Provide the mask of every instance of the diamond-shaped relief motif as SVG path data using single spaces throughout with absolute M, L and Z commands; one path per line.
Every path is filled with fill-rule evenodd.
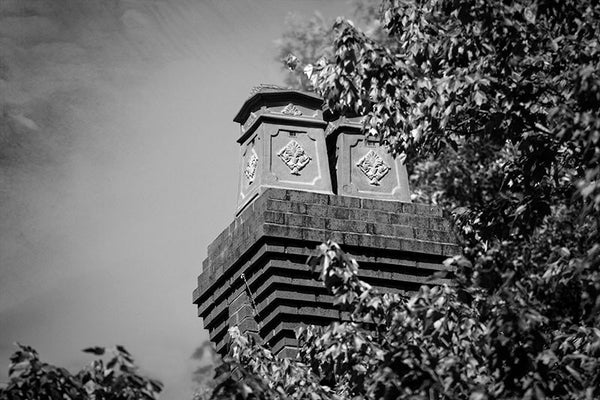
M 356 165 L 366 176 L 369 180 L 369 183 L 374 186 L 378 186 L 380 181 L 389 171 L 391 169 L 375 151 L 371 150 L 361 158 Z
M 294 105 L 290 103 L 280 112 L 283 114 L 297 116 L 303 115 L 302 114 L 302 112 Z
M 258 164 L 258 159 L 259 161 L 257 154 L 253 148 L 252 150 L 252 154 L 249 158 L 245 169 L 244 172 L 245 175 L 248 180 L 249 185 L 250 184 L 254 181 Z
M 311 161 L 311 157 L 307 154 L 300 144 L 295 140 L 291 140 L 288 144 L 281 149 L 277 154 L 281 159 L 291 170 L 291 174 L 296 175 L 300 175 L 300 171 Z

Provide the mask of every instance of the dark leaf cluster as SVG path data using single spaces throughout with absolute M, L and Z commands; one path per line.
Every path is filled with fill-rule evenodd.
M 36 350 L 29 346 L 17 344 L 18 350 L 10 357 L 9 374 L 9 383 L 4 387 L 0 387 L 0 400 L 153 400 L 157 399 L 163 384 L 156 380 L 141 375 L 130 353 L 122 346 L 118 345 L 114 348 L 96 347 L 87 348 L 82 351 L 99 357 L 88 366 L 74 374 L 65 369 L 41 361 Z M 105 361 L 100 356 L 109 356 Z

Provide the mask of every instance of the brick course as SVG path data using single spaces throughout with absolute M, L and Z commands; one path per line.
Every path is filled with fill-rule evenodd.
M 243 331 L 257 331 L 275 348 L 283 350 L 293 346 L 293 328 L 303 323 L 325 324 L 340 318 L 340 313 L 331 305 L 332 297 L 326 293 L 321 283 L 311 273 L 305 263 L 308 256 L 313 255 L 315 246 L 329 239 L 337 241 L 361 263 L 360 276 L 383 290 L 405 293 L 416 290 L 420 284 L 426 283 L 430 273 L 445 269 L 441 262 L 448 256 L 458 253 L 458 248 L 439 207 L 381 200 L 365 199 L 285 189 L 268 188 L 248 205 L 208 248 L 207 256 L 193 294 L 193 300 L 219 351 L 225 351 L 228 338 L 227 327 L 236 325 Z M 240 277 L 243 272 L 256 302 L 258 314 L 251 308 L 244 283 Z

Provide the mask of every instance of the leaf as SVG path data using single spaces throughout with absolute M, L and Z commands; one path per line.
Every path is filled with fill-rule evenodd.
M 105 352 L 105 348 L 103 347 L 91 347 L 81 350 L 84 352 L 93 354 L 98 355 L 103 355 Z
M 310 267 L 312 272 L 314 273 L 319 271 L 319 267 L 321 263 L 322 259 L 322 256 L 318 255 L 320 256 L 310 256 L 308 260 L 307 259 L 307 263 Z
M 299 59 L 294 55 L 290 53 L 285 57 L 284 62 L 286 66 L 290 71 L 294 71 L 298 66 L 300 63 Z
M 108 368 L 106 369 L 113 369 L 118 363 L 119 359 L 116 357 L 112 357 L 108 362 L 106 367 Z
M 241 383 L 241 394 L 244 399 L 247 399 L 249 395 L 253 393 L 253 392 L 252 388 L 248 385 L 244 383 Z
M 131 355 L 124 347 L 120 345 L 116 345 L 116 349 L 121 353 L 123 353 L 128 356 L 132 356 Z
M 570 366 L 566 364 L 565 368 L 581 385 L 583 382 L 582 378 L 580 374 L 580 373 Z
M 310 79 L 312 76 L 314 68 L 312 64 L 308 64 L 304 67 L 303 71 L 306 76 Z
M 449 273 L 449 271 L 436 271 L 427 277 L 427 282 L 431 282 L 431 283 L 441 280 L 439 279 L 444 279 L 448 277 Z
M 482 92 L 478 90 L 478 91 L 475 92 L 474 99 L 475 103 L 479 106 L 483 105 L 487 100 L 487 99 L 486 95 Z

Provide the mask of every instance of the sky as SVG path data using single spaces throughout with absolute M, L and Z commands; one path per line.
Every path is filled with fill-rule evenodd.
M 327 18 L 348 13 L 348 0 L 0 0 L 0 382 L 7 380 L 8 359 L 16 341 L 36 347 L 42 359 L 75 371 L 93 359 L 80 351 L 92 345 L 124 345 L 134 356 L 144 372 L 166 383 L 163 399 L 192 398 L 191 373 L 198 364 L 189 357 L 208 337 L 190 299 L 209 243 L 233 220 L 236 204 L 239 128 L 232 120 L 253 87 L 260 83 L 282 83 L 285 73 L 276 59 L 276 39 L 282 35 L 289 13 L 309 17 L 317 10 Z

